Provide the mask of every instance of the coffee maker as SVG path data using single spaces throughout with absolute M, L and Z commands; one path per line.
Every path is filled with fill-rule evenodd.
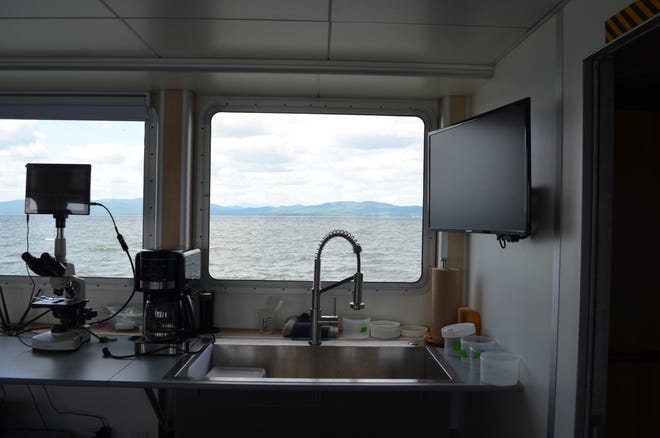
M 143 293 L 143 334 L 135 343 L 137 353 L 168 354 L 176 354 L 187 349 L 186 345 L 197 336 L 197 325 L 193 303 L 193 295 L 198 292 L 200 275 L 201 255 L 199 248 L 190 250 L 144 250 L 135 255 L 135 290 Z

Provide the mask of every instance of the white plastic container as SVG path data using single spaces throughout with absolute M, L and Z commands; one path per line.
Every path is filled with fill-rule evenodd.
M 444 342 L 444 354 L 447 356 L 451 356 L 460 357 L 461 343 L 461 338 L 464 336 L 475 335 L 475 325 L 472 323 L 457 323 L 442 327 L 441 332 Z
M 400 333 L 402 337 L 418 338 L 422 338 L 427 333 L 428 329 L 426 326 L 416 325 L 404 325 L 406 326 L 401 326 Z
M 342 318 L 342 333 L 344 337 L 353 338 L 368 338 L 369 336 L 370 316 L 362 315 L 344 315 Z
M 481 382 L 498 386 L 507 386 L 514 385 L 518 382 L 519 364 L 519 357 L 513 353 L 498 351 L 482 352 L 480 359 L 481 360 L 480 379 Z
M 497 350 L 497 342 L 492 338 L 487 336 L 469 335 L 461 338 L 461 348 L 460 353 L 462 361 L 470 363 L 472 367 L 477 368 L 479 367 L 480 361 L 479 361 L 481 352 Z
M 391 339 L 400 337 L 400 323 L 396 321 L 384 320 L 380 320 L 376 321 L 372 321 L 370 325 L 371 329 L 371 336 L 375 338 L 384 339 Z

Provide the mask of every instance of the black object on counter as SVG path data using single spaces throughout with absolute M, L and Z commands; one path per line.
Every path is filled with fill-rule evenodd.
M 310 315 L 307 313 L 303 313 L 298 316 L 289 318 L 285 323 L 283 329 L 283 337 L 290 337 L 296 339 L 309 339 L 310 335 Z M 323 326 L 321 329 L 321 337 L 327 339 L 336 337 L 336 335 L 330 326 Z

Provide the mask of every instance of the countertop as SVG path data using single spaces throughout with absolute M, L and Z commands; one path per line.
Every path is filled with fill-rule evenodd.
M 116 356 L 135 354 L 135 346 L 128 335 L 113 336 L 117 341 L 101 343 L 94 339 L 82 345 L 75 351 L 59 351 L 55 352 L 34 350 L 20 341 L 17 337 L 0 335 L 0 383 L 33 384 L 47 384 L 69 386 L 106 386 L 129 387 L 157 387 L 165 384 L 163 377 L 181 358 L 181 356 L 147 356 L 124 359 L 115 359 L 104 356 L 102 348 L 106 347 Z M 21 335 L 26 344 L 30 343 L 30 335 Z
M 104 356 L 103 349 L 107 347 L 114 356 L 134 355 L 136 346 L 128 334 L 111 335 L 116 341 L 101 344 L 94 336 L 91 341 L 82 345 L 78 350 L 69 352 L 49 352 L 34 350 L 29 346 L 30 335 L 22 335 L 25 345 L 16 337 L 0 335 L 0 383 L 11 384 L 42 384 L 72 386 L 97 386 L 181 389 L 214 389 L 233 388 L 240 386 L 240 382 L 225 383 L 221 382 L 200 382 L 167 378 L 168 372 L 189 355 L 183 354 L 174 356 L 158 355 L 150 355 L 118 359 Z M 480 383 L 478 371 L 471 370 L 466 362 L 461 362 L 460 358 L 442 357 L 456 380 L 442 385 L 417 385 L 412 389 L 424 391 L 522 391 L 522 384 L 502 387 Z M 237 342 L 242 338 L 263 337 L 248 331 L 223 331 L 217 338 L 230 338 Z M 192 351 L 200 348 L 200 344 L 191 346 Z M 317 389 L 324 389 L 322 384 Z M 255 390 L 255 384 L 250 387 Z

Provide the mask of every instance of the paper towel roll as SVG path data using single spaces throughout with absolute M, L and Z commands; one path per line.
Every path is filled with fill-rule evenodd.
M 433 268 L 431 272 L 431 311 L 430 334 L 433 339 L 439 342 L 442 342 L 441 328 L 445 326 L 457 323 L 458 319 L 458 308 L 461 304 L 462 295 L 458 288 L 459 270 L 448 268 Z

